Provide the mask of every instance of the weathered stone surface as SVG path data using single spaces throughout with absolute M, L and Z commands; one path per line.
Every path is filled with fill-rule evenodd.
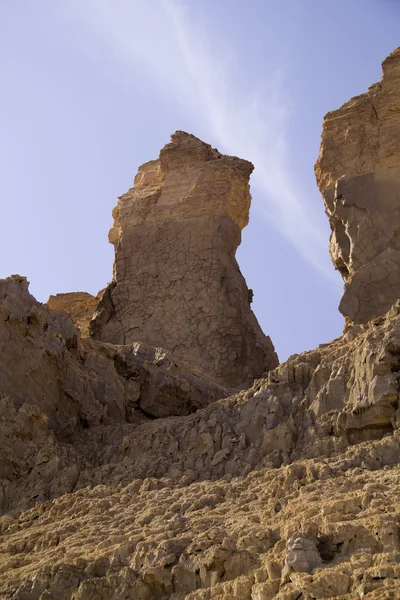
M 291 536 L 287 542 L 287 552 L 285 560 L 284 567 L 282 574 L 282 583 L 287 583 L 290 579 L 290 575 L 292 572 L 299 573 L 311 573 L 315 569 L 321 566 L 321 558 L 318 552 L 315 542 L 302 533 L 296 533 Z
M 29 293 L 26 278 L 13 276 L 5 280 L 0 280 L 0 418 L 0 507 L 7 508 L 17 495 L 26 506 L 35 498 L 42 498 L 54 493 L 67 492 L 75 485 L 79 472 L 70 443 L 81 433 L 99 425 L 106 427 L 113 423 L 131 423 L 143 420 L 144 414 L 153 417 L 188 414 L 227 394 L 226 390 L 209 381 L 186 364 L 175 361 L 162 349 L 154 349 L 138 343 L 128 346 L 119 347 L 86 339 L 78 340 L 77 331 L 69 317 L 63 313 L 50 310 L 44 305 L 40 305 Z M 67 448 L 59 445 L 67 441 Z M 23 486 L 26 491 L 20 497 Z
M 50 296 L 47 302 L 47 304 L 51 310 L 61 311 L 66 313 L 73 321 L 75 325 L 80 331 L 81 335 L 85 337 L 89 337 L 89 325 L 96 307 L 104 291 L 103 289 L 97 296 L 92 296 L 91 294 L 84 292 L 78 292 L 62 293 Z
M 385 314 L 364 324 L 349 324 L 343 336 L 312 351 L 293 356 L 246 389 L 225 397 L 226 392 L 163 350 L 137 342 L 124 346 L 81 338 L 69 317 L 37 303 L 29 294 L 26 279 L 16 276 L 0 282 L 0 510 L 0 596 L 8 600 L 213 600 L 343 600 L 354 599 L 385 600 L 400 598 L 400 299 Z M 389 225 L 377 226 L 393 208 L 388 187 L 397 186 L 396 166 L 386 165 L 374 174 L 353 172 L 335 184 L 349 198 L 358 197 L 351 216 L 345 216 L 354 243 L 353 264 L 360 256 L 362 222 L 355 219 L 362 197 L 366 213 L 378 202 L 383 219 L 371 220 L 377 246 L 385 252 Z M 119 244 L 124 237 L 117 218 L 112 238 Z M 111 288 L 102 300 L 103 309 L 114 307 Z M 155 162 L 145 167 L 146 177 L 154 178 Z M 179 152 L 170 154 L 171 165 L 183 158 Z M 201 159 L 204 146 L 196 146 Z
M 135 357 L 135 346 L 115 346 L 77 337 L 69 317 L 40 305 L 29 295 L 25 279 L 14 277 L 1 283 L 0 382 L 2 393 L 0 432 L 2 508 L 0 548 L 0 592 L 5 598 L 118 599 L 140 599 L 275 598 L 346 598 L 382 592 L 396 597 L 400 572 L 399 435 L 400 304 L 393 307 L 386 316 L 365 326 L 352 326 L 345 336 L 309 352 L 293 356 L 250 389 L 216 401 L 189 416 L 152 419 L 138 409 L 136 370 L 153 368 L 151 384 L 155 389 L 171 367 L 161 351 L 142 349 L 139 367 Z M 5 359 L 7 352 L 22 357 L 25 368 Z M 65 423 L 61 411 L 67 402 L 72 421 Z M 55 410 L 47 391 L 54 397 Z
M 114 223 L 108 238 L 115 246 L 114 279 L 104 294 L 91 325 L 93 339 L 122 344 L 138 341 L 169 349 L 174 357 L 191 363 L 223 385 L 230 387 L 249 385 L 279 363 L 270 340 L 263 334 L 250 308 L 249 291 L 235 259 L 235 252 L 241 240 L 241 229 L 247 224 L 250 204 L 249 178 L 254 166 L 249 162 L 221 154 L 196 138 L 183 132 L 175 132 L 170 143 L 161 150 L 160 158 L 141 166 L 135 178 L 135 186 L 119 199 L 118 207 L 113 211 Z
M 325 116 L 320 153 L 316 166 L 317 181 L 323 196 L 332 231 L 330 246 L 330 252 L 334 265 L 341 273 L 345 281 L 345 290 L 339 308 L 348 321 L 363 323 L 384 314 L 400 296 L 400 72 L 400 47 L 383 62 L 383 74 L 381 82 L 372 86 L 367 93 L 352 99 L 339 109 Z

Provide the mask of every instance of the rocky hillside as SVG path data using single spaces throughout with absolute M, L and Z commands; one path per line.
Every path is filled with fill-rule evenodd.
M 249 305 L 250 295 L 233 256 L 248 216 L 250 163 L 222 155 L 193 136 L 178 132 L 156 160 L 140 168 L 133 188 L 119 200 L 110 237 L 116 248 L 114 279 L 98 301 L 83 294 L 58 297 L 56 304 L 40 305 L 29 293 L 26 279 L 16 275 L 0 282 L 0 598 L 19 600 L 181 600 L 200 599 L 287 600 L 352 599 L 387 600 L 400 598 L 400 418 L 399 395 L 400 357 L 400 286 L 397 282 L 395 202 L 400 162 L 395 159 L 400 136 L 394 116 L 400 92 L 400 49 L 385 60 L 383 82 L 326 117 L 317 176 L 332 227 L 331 254 L 346 283 L 340 310 L 348 317 L 344 336 L 278 365 L 270 340 L 262 333 Z M 158 260 L 145 262 L 145 255 L 168 239 L 168 252 Z M 371 122 L 371 102 L 380 117 L 379 128 Z M 378 265 L 385 265 L 387 276 L 380 278 Z M 199 329 L 207 313 L 209 328 Z M 391 231 L 380 224 L 390 220 Z

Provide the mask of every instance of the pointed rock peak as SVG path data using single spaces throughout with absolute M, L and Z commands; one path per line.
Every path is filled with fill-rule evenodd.
M 245 386 L 279 363 L 271 341 L 263 333 L 250 307 L 250 293 L 236 263 L 235 254 L 241 238 L 241 229 L 248 224 L 250 203 L 249 176 L 254 166 L 246 160 L 224 155 L 192 135 L 179 131 L 171 136 L 171 141 L 161 150 L 159 159 L 151 161 L 139 168 L 134 187 L 121 197 L 113 212 L 114 224 L 108 237 L 115 247 L 114 279 L 103 296 L 91 325 L 93 338 L 104 341 L 129 344 L 139 340 L 153 346 L 159 346 L 172 351 L 174 357 L 187 361 L 222 385 L 229 387 Z
M 239 170 L 244 176 L 250 177 L 254 167 L 251 162 L 236 157 L 223 154 L 209 144 L 202 141 L 194 135 L 181 131 L 176 131 L 171 137 L 171 142 L 164 146 L 160 153 L 160 164 L 162 172 L 167 172 L 181 169 L 186 170 L 198 168 L 208 162 L 221 161 L 221 167 L 227 167 L 235 170 Z M 220 166 L 214 165 L 218 168 Z

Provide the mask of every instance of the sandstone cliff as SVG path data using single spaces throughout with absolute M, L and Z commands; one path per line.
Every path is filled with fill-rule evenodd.
M 381 82 L 371 86 L 367 93 L 352 99 L 337 110 L 327 114 L 324 123 L 320 153 L 315 169 L 318 185 L 323 195 L 332 231 L 330 246 L 330 251 L 333 262 L 344 278 L 345 290 L 339 309 L 349 322 L 364 323 L 385 313 L 400 295 L 400 71 L 400 47 L 383 62 L 383 74 Z
M 0 597 L 9 600 L 231 600 L 389 600 L 400 598 L 400 301 L 398 297 L 386 313 L 366 323 L 354 324 L 349 320 L 345 335 L 312 351 L 291 357 L 248 388 L 230 395 L 210 378 L 165 350 L 134 341 L 124 346 L 83 337 L 67 315 L 34 301 L 24 277 L 14 276 L 0 282 Z M 335 171 L 327 167 L 328 114 L 320 162 L 325 172 L 318 172 L 332 222 L 340 218 L 329 210 L 331 189 L 336 188 L 334 210 L 339 210 L 338 181 L 350 186 L 365 173 Z M 118 279 L 104 297 L 93 327 L 106 328 L 105 310 L 109 310 Z M 124 238 L 122 212 L 116 212 L 111 238 L 117 245 L 117 262 Z M 392 206 L 376 187 L 376 207 L 383 219 Z M 397 96 L 399 81 L 385 75 L 387 100 Z M 377 215 L 368 222 L 378 243 L 385 232 Z M 331 138 L 346 141 L 347 119 L 336 121 L 337 135 Z M 359 295 L 360 311 L 370 310 L 369 295 Z M 385 72 L 397 64 L 398 51 L 383 63 Z M 334 257 L 342 247 L 334 232 L 330 247 Z M 389 176 L 395 181 L 396 166 L 386 164 L 384 180 Z M 349 271 L 349 294 L 359 271 Z M 157 162 L 143 166 L 143 173 L 158 167 Z M 368 179 L 361 198 L 372 190 Z M 357 236 L 349 241 L 356 255 Z M 209 148 L 195 140 L 199 152 Z M 109 312 L 111 330 L 116 308 Z M 382 313 L 384 302 L 378 298 L 377 306 Z M 149 189 L 142 193 L 150 203 Z M 346 228 L 347 237 L 356 229 Z
M 91 333 L 94 339 L 120 344 L 127 344 L 137 341 L 169 349 L 174 357 L 189 362 L 224 386 L 233 387 L 247 385 L 279 364 L 272 343 L 262 332 L 250 307 L 249 291 L 235 259 L 235 252 L 241 240 L 241 230 L 248 222 L 250 203 L 249 178 L 254 166 L 249 162 L 221 154 L 196 138 L 183 132 L 176 132 L 169 143 L 161 151 L 159 158 L 140 167 L 135 179 L 135 187 L 122 196 L 114 212 L 114 225 L 108 237 L 115 246 L 114 279 L 103 296 L 91 325 Z

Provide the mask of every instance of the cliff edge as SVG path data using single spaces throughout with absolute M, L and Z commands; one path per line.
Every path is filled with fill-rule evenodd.
M 234 381 L 223 335 L 215 364 L 208 353 L 221 322 L 248 341 L 262 339 L 247 367 L 240 358 L 238 381 L 253 376 L 266 356 L 276 360 L 260 334 L 245 301 L 247 290 L 233 257 L 248 212 L 250 163 L 216 155 L 216 151 L 189 135 L 179 133 L 158 160 L 141 167 L 134 188 L 121 198 L 110 237 L 116 248 L 115 279 L 100 301 L 91 329 L 98 339 L 84 337 L 68 315 L 38 303 L 29 293 L 27 279 L 15 275 L 0 281 L 0 596 L 7 600 L 233 600 L 388 600 L 400 598 L 400 292 L 395 243 L 397 232 L 398 143 L 399 49 L 384 62 L 384 79 L 367 93 L 326 117 L 320 157 L 315 169 L 332 227 L 331 254 L 347 283 L 341 308 L 347 317 L 346 331 L 340 338 L 290 358 L 253 382 L 249 388 L 231 393 L 214 380 Z M 195 336 L 189 363 L 179 360 L 175 352 L 148 345 L 135 337 L 153 331 L 143 325 L 153 306 L 144 299 L 145 282 L 159 314 L 174 316 L 178 289 L 190 307 L 201 306 L 204 313 L 211 297 L 217 304 L 213 335 L 205 334 L 206 352 L 202 354 Z M 192 290 L 205 273 L 213 273 L 210 296 L 200 292 L 198 306 Z M 189 270 L 175 252 L 215 259 L 208 272 L 201 259 Z M 88 297 L 76 297 L 72 318 L 85 320 Z M 163 268 L 174 291 L 162 307 Z M 227 293 L 237 300 L 239 312 L 223 311 Z M 182 328 L 191 314 L 195 326 L 199 323 L 198 313 L 182 309 Z M 160 241 L 170 250 L 157 263 L 155 245 Z M 192 360 L 198 361 L 211 376 L 194 368 Z M 139 298 L 146 311 L 133 314 Z M 160 336 L 169 331 L 169 324 L 160 323 Z M 178 221 L 168 221 L 172 205 Z M 381 134 L 374 109 L 383 121 Z M 186 251 L 192 239 L 196 254 Z M 172 278 L 172 264 L 176 264 L 177 280 Z
M 247 161 L 223 155 L 194 136 L 183 132 L 176 132 L 169 143 L 161 150 L 159 159 L 146 163 L 139 168 L 134 187 L 121 197 L 113 212 L 114 224 L 108 238 L 115 247 L 114 278 L 102 297 L 90 326 L 93 339 L 119 344 L 128 344 L 138 340 L 153 346 L 166 348 L 178 359 L 187 361 L 222 385 L 229 388 L 246 387 L 279 363 L 270 338 L 264 335 L 250 307 L 250 294 L 235 258 L 235 252 L 241 240 L 241 230 L 248 223 L 250 203 L 249 178 L 254 166 Z
M 339 308 L 348 322 L 365 323 L 384 314 L 399 297 L 400 277 L 400 47 L 382 62 L 383 73 L 381 81 L 371 86 L 368 92 L 352 99 L 337 110 L 327 114 L 324 121 L 320 152 L 315 168 L 317 182 L 323 196 L 332 231 L 330 242 L 330 252 L 333 263 L 344 279 L 345 289 Z

